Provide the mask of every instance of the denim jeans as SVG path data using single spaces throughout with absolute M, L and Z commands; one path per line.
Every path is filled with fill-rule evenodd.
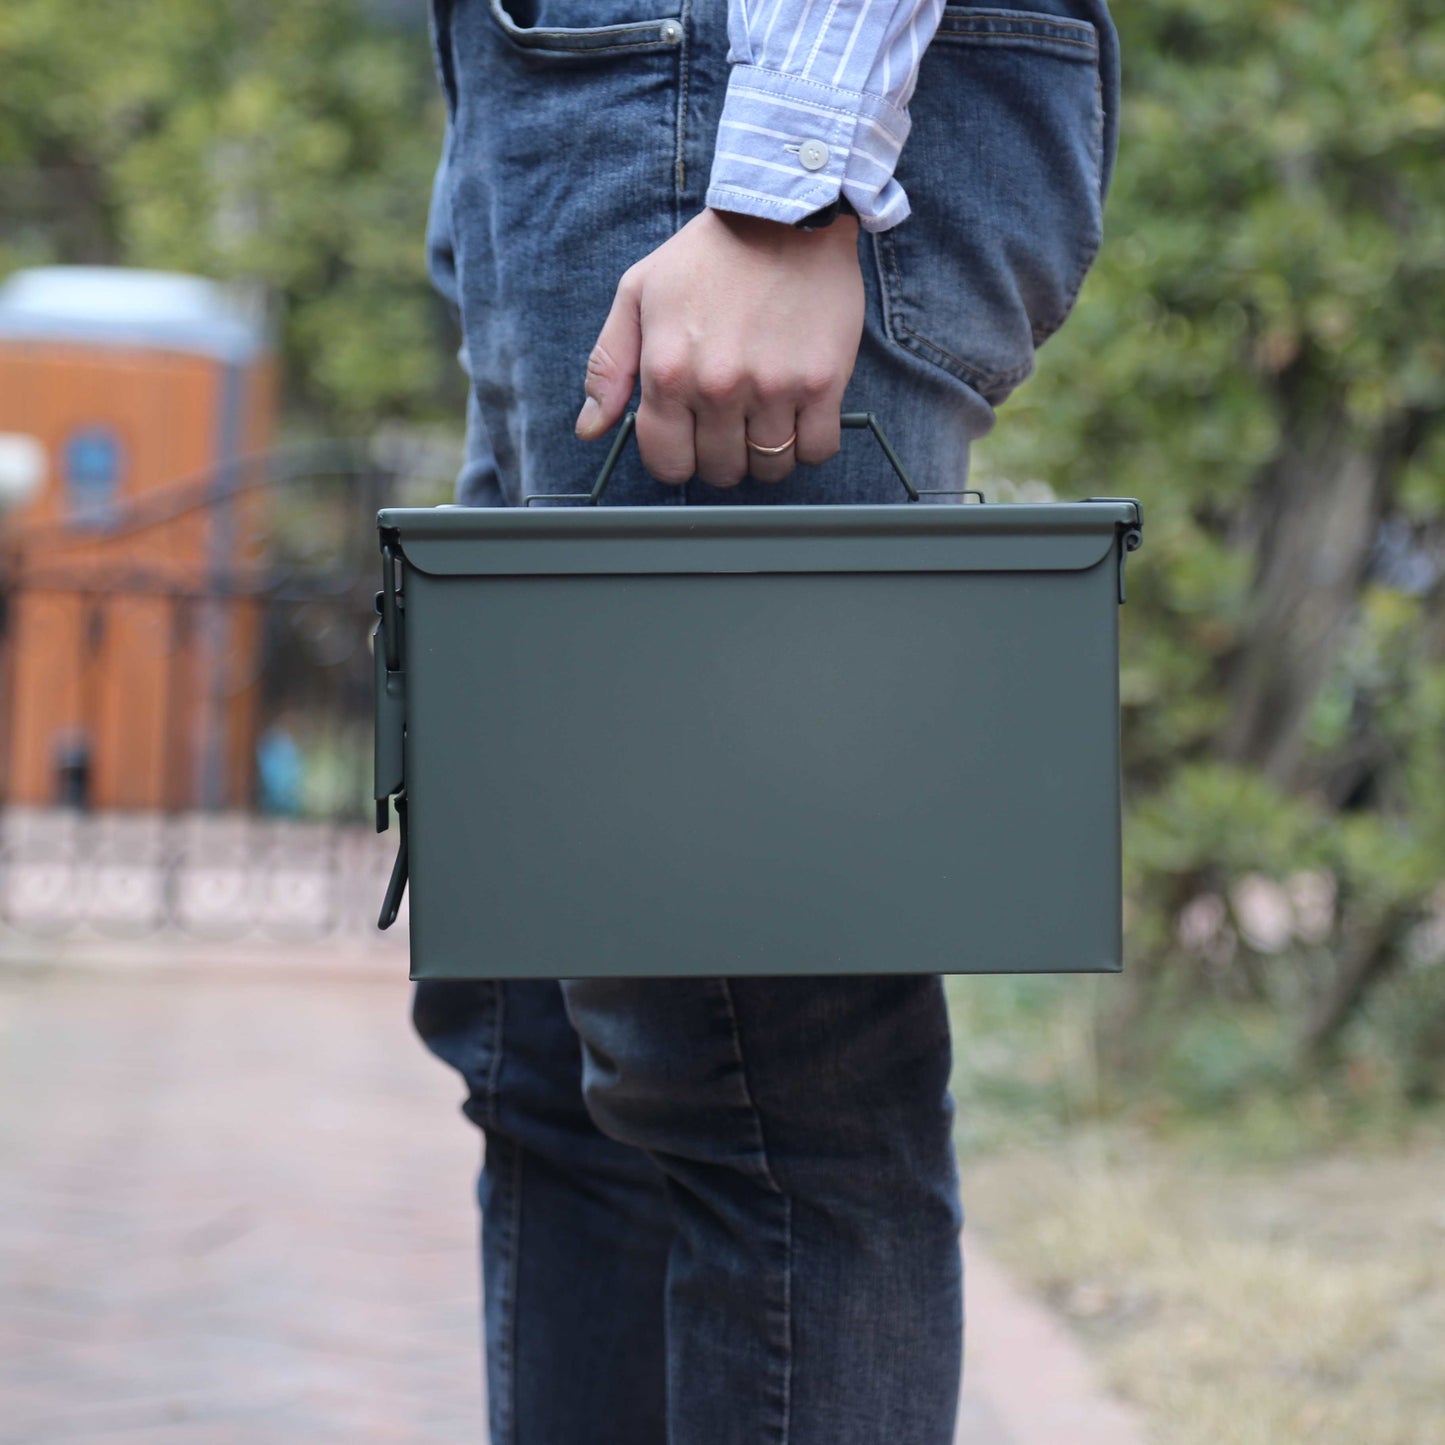
M 961 1226 L 948 1090 L 950 1043 L 941 982 L 932 976 L 791 979 L 783 958 L 776 978 L 419 983 L 413 1018 L 425 1043 L 464 1078 L 467 1116 L 486 1133 L 479 1195 L 492 1445 L 947 1445 L 951 1442 L 962 1354 Z M 460 313 L 471 392 L 459 503 L 515 506 L 525 493 L 585 491 L 606 448 L 573 437 L 586 360 L 621 274 L 700 210 L 726 79 L 726 3 L 714 0 L 432 0 L 437 58 L 450 118 L 428 235 L 433 278 Z M 895 232 L 859 238 L 867 319 L 844 409 L 875 411 L 921 487 L 963 488 L 970 448 L 1068 310 L 1099 244 L 1101 206 L 1115 144 L 1117 83 L 1114 37 L 1102 0 L 1031 0 L 1030 10 L 952 5 L 921 69 L 900 175 L 914 212 Z M 902 489 L 865 433 L 845 433 L 842 453 L 775 486 L 748 481 L 729 491 L 654 482 L 628 448 L 603 503 L 664 506 L 903 501 Z M 664 38 L 665 17 L 681 20 L 681 42 Z

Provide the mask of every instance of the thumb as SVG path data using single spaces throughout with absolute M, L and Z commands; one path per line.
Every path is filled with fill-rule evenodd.
M 636 283 L 625 274 L 618 286 L 611 309 L 588 360 L 584 386 L 586 398 L 575 426 L 577 436 L 584 440 L 592 440 L 606 432 L 620 419 L 632 394 L 640 362 L 641 341 L 640 300 Z

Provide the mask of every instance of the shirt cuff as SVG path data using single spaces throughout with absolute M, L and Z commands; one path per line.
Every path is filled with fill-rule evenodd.
M 888 230 L 910 215 L 907 197 L 892 175 L 911 123 L 908 114 L 878 97 L 751 65 L 733 65 L 719 128 L 706 204 L 710 207 L 794 224 L 836 200 L 841 192 L 856 209 L 862 229 L 873 232 Z

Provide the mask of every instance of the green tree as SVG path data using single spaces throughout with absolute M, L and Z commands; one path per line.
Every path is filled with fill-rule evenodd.
M 370 426 L 386 415 L 458 415 L 461 394 L 447 322 L 425 279 L 422 227 L 443 121 L 424 30 L 417 21 L 400 30 L 358 0 L 67 0 L 0 0 L 0 271 L 43 262 L 87 262 L 178 269 L 261 286 L 279 313 L 289 412 L 328 427 Z
M 1212 994 L 1250 996 L 1291 1012 L 1305 1062 L 1327 1059 L 1350 1021 L 1387 980 L 1416 1026 L 1404 1043 L 1418 1092 L 1437 1087 L 1445 1034 L 1445 948 L 1439 924 L 1445 863 L 1445 274 L 1445 11 L 1433 0 L 1362 0 L 1344 7 L 1277 0 L 1148 0 L 1118 9 L 1127 74 L 1120 161 L 1108 214 L 1109 238 L 1074 316 L 980 458 L 983 471 L 1048 480 L 1061 495 L 1135 494 L 1145 501 L 1145 547 L 1131 565 L 1123 666 L 1132 950 L 1127 1008 L 1111 1022 L 1122 1052 L 1168 1035 L 1180 1002 Z M 1304 869 L 1319 869 L 1335 889 L 1329 937 L 1251 946 L 1232 901 L 1242 879 L 1262 876 L 1284 884 Z M 1219 928 L 1187 940 L 1186 909 L 1203 897 L 1223 902 Z

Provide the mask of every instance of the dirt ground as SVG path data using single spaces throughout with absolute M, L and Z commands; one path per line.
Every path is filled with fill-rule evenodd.
M 1358 1148 L 1286 1163 L 1243 1165 L 1186 1142 L 1165 1142 L 1097 1128 L 1076 1130 L 1066 1141 L 964 1162 L 964 1195 L 970 1218 L 1005 1265 L 1032 1284 L 1073 1322 L 1115 1393 L 1139 1407 L 1155 1445 L 1439 1445 L 1445 1442 L 1445 1136 L 1435 1129 L 1375 1151 Z

